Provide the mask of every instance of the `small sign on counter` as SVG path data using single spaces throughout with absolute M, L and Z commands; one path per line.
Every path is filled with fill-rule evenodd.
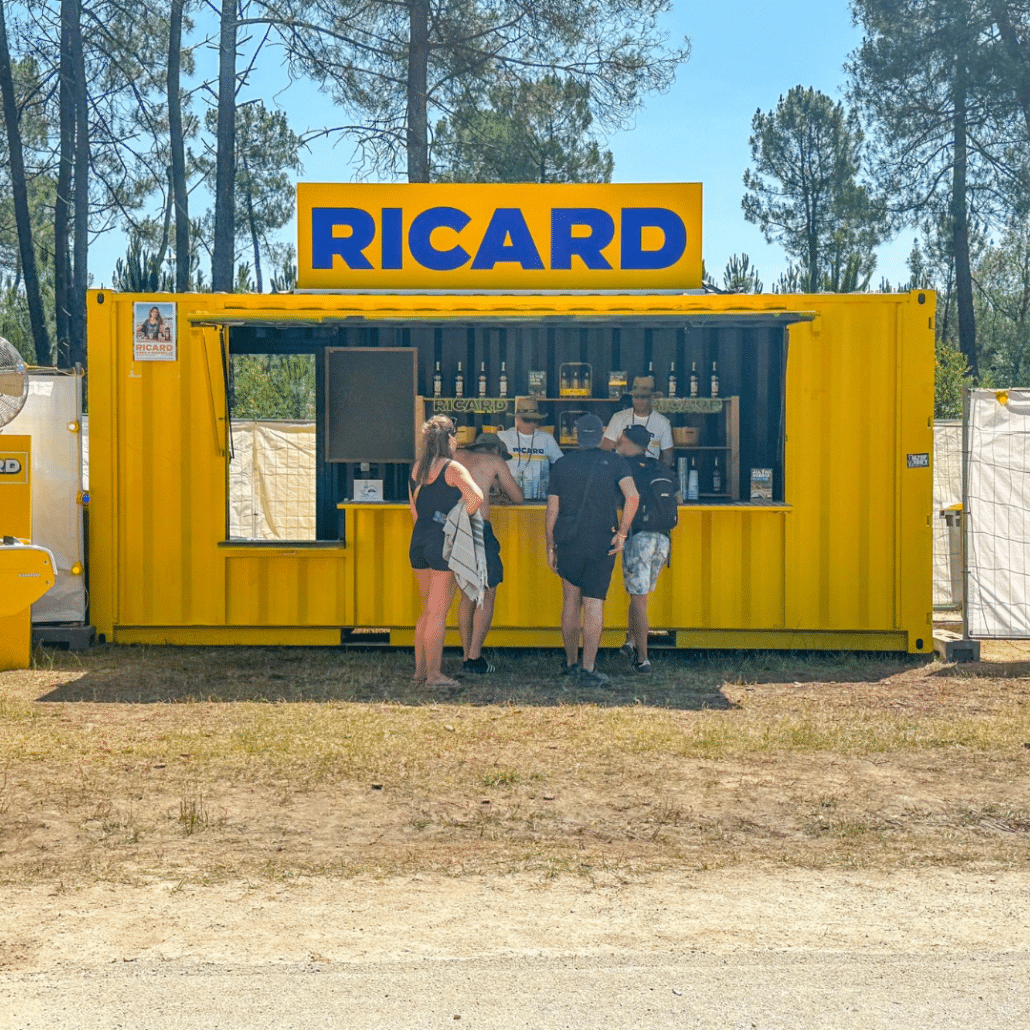
M 769 468 L 752 468 L 750 478 L 750 501 L 771 501 L 773 497 L 773 470 Z
M 355 480 L 353 498 L 354 502 L 383 502 L 383 485 L 384 481 L 381 479 L 367 479 L 365 480 Z

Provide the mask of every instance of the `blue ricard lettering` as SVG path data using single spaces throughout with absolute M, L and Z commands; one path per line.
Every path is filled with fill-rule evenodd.
M 695 288 L 700 286 L 700 186 L 696 184 L 617 185 L 607 184 L 357 184 L 303 184 L 298 187 L 298 282 L 301 288 L 499 288 L 546 289 Z

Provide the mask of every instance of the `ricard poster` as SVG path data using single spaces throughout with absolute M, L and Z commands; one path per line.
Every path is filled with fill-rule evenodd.
M 175 361 L 177 357 L 176 303 L 144 301 L 133 303 L 133 361 Z

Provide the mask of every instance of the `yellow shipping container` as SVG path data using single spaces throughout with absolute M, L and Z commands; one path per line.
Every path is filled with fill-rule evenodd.
M 748 326 L 758 325 L 787 336 L 785 372 L 777 370 L 782 463 L 777 501 L 685 504 L 673 534 L 671 567 L 661 577 L 649 609 L 653 629 L 667 631 L 670 645 L 688 648 L 828 648 L 931 652 L 931 474 L 935 297 L 926 291 L 894 295 L 419 295 L 415 294 L 129 295 L 103 290 L 89 293 L 90 529 L 90 620 L 108 641 L 189 644 L 338 644 L 355 630 L 379 629 L 395 644 L 410 644 L 419 606 L 407 558 L 411 521 L 406 504 L 342 504 L 342 536 L 307 542 L 233 541 L 227 532 L 228 384 L 233 332 L 274 340 L 278 332 L 316 341 L 311 346 L 348 346 L 342 335 L 354 327 L 391 332 L 400 344 L 412 335 L 468 326 L 486 334 L 530 326 L 575 332 L 631 325 L 648 335 L 686 326 L 749 359 Z M 542 506 L 492 509 L 507 564 L 489 643 L 496 646 L 559 646 L 560 584 L 544 562 Z M 627 603 L 617 571 L 606 608 L 606 645 L 621 642 Z M 156 308 L 148 330 L 140 319 Z M 607 396 L 607 379 L 594 396 Z

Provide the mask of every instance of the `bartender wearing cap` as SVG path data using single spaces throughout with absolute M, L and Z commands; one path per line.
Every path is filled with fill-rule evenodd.
M 631 393 L 633 408 L 618 411 L 611 417 L 601 443 L 601 449 L 614 450 L 625 429 L 632 425 L 640 425 L 651 434 L 650 442 L 647 447 L 647 454 L 671 467 L 674 463 L 674 447 L 670 422 L 665 416 L 653 410 L 654 380 L 652 376 L 634 377 Z
M 541 431 L 538 424 L 546 418 L 539 410 L 537 398 L 532 396 L 517 396 L 515 400 L 514 414 L 515 426 L 498 432 L 496 437 L 503 442 L 511 456 L 508 462 L 509 469 L 527 498 L 546 498 L 546 486 L 550 465 L 564 456 L 551 433 Z

